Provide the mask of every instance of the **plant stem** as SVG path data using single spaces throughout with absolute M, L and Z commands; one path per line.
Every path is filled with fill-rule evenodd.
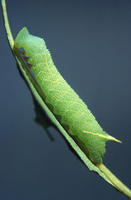
M 123 183 L 106 167 L 103 163 L 98 164 L 97 166 L 105 175 L 111 182 L 116 188 L 117 189 L 121 192 L 127 196 L 131 199 L 131 190 Z
M 14 44 L 14 40 L 12 35 L 11 30 L 9 25 L 7 13 L 6 4 L 5 0 L 2 0 L 1 2 L 3 11 L 4 25 L 6 30 L 8 41 L 10 45 L 11 49 L 13 49 Z

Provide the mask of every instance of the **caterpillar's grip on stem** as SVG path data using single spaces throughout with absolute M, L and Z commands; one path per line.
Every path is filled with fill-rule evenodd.
M 87 167 L 91 170 L 96 172 L 102 177 L 109 183 L 115 187 L 120 191 L 130 198 L 131 198 L 131 190 L 126 186 L 115 176 L 100 162 L 96 163 L 98 164 L 93 164 L 88 158 L 89 154 L 90 153 L 86 152 L 85 147 L 83 147 L 83 143 L 80 142 L 79 138 L 75 138 L 75 137 L 74 133 L 70 138 L 71 132 L 69 136 L 62 126 L 56 119 L 54 115 L 48 108 L 44 101 L 44 94 L 41 89 L 38 86 L 26 69 L 24 62 L 23 62 L 18 54 L 18 48 L 14 49 L 14 42 L 11 31 L 9 25 L 7 13 L 5 0 L 2 0 L 2 5 L 3 15 L 7 36 L 11 49 L 13 52 L 17 62 L 20 65 L 18 66 L 29 86 L 34 96 L 43 109 L 45 110 L 50 118 L 56 125 L 60 131 L 80 157 Z M 104 143 L 108 140 L 113 140 L 119 142 L 121 142 L 120 141 L 107 134 L 101 129 L 103 131 L 98 133 L 96 129 L 95 131 L 85 130 L 83 128 L 82 132 L 89 137 L 89 134 L 92 138 L 94 137 L 99 138 L 97 137 L 104 138 Z M 78 141 L 78 146 L 73 140 L 74 138 L 77 143 L 77 139 Z M 58 116 L 57 116 L 58 119 L 62 117 Z M 98 127 L 100 128 L 99 124 L 97 122 Z M 94 154 L 89 156 L 91 157 L 95 155 Z M 91 113 L 92 117 L 94 116 Z M 87 156 L 84 154 L 87 153 Z M 103 158 L 101 157 L 100 161 Z M 47 105 L 51 107 L 53 106 Z M 81 149 L 79 147 L 80 145 Z
M 23 48 L 25 53 L 27 64 L 30 65 L 30 69 L 39 85 L 43 93 L 43 97 L 47 105 L 52 112 L 65 129 L 74 139 L 79 146 L 83 150 L 93 163 L 101 163 L 105 152 L 105 143 L 110 140 L 119 141 L 114 138 L 110 136 L 105 132 L 103 130 L 98 123 L 93 115 L 84 103 L 75 92 L 67 83 L 60 74 L 56 68 L 53 62 L 49 51 L 47 48 L 43 39 L 30 34 L 25 26 L 18 34 L 15 40 L 14 51 L 18 54 L 19 49 Z

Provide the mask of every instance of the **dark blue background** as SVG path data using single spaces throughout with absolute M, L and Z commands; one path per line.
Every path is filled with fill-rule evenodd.
M 108 142 L 107 147 L 107 152 L 104 159 L 104 163 L 122 180 L 130 187 L 131 187 L 131 128 L 131 24 L 131 0 L 103 0 L 56 1 L 58 0 L 46 1 L 41 0 L 33 1 L 25 0 L 19 1 L 13 0 L 11 1 L 7 0 L 7 5 L 11 28 L 14 36 L 23 26 L 27 26 L 31 33 L 44 38 L 51 53 L 54 61 L 59 70 L 65 78 L 87 104 L 103 128 L 113 136 L 123 141 L 122 144 Z M 0 199 L 5 200 L 50 200 L 55 199 L 59 200 L 86 199 L 92 200 L 101 199 L 123 200 L 127 198 L 118 192 L 96 174 L 90 172 L 77 158 L 70 150 L 59 132 L 52 128 L 49 129 L 56 141 L 51 142 L 42 127 L 34 123 L 35 113 L 31 95 L 24 82 L 20 77 L 16 68 L 16 63 L 8 46 L 2 21 L 2 16 L 0 16 L 0 92 L 1 90 L 0 99 Z

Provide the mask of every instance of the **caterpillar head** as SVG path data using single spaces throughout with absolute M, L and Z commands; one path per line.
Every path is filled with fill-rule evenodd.
M 43 39 L 32 35 L 30 34 L 26 27 L 24 27 L 24 29 L 23 27 L 19 33 L 18 33 L 16 38 L 15 41 L 14 49 L 20 50 L 19 49 L 23 48 L 25 52 L 26 55 L 27 53 L 29 57 L 31 52 L 32 53 L 33 51 L 33 53 L 37 52 L 38 47 L 39 49 L 42 48 L 46 48 L 46 47 L 45 43 Z

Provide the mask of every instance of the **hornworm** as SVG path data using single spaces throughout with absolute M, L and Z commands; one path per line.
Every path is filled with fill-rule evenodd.
M 120 141 L 111 136 L 104 131 L 103 130 L 85 103 L 80 98 L 64 79 L 58 71 L 55 66 L 49 51 L 47 48 L 45 43 L 43 39 L 29 34 L 28 30 L 24 27 L 18 34 L 15 40 L 14 51 L 18 54 L 20 49 L 23 48 L 24 50 L 24 59 L 27 63 L 29 67 L 31 72 L 34 76 L 36 81 L 41 89 L 43 98 L 46 104 L 51 111 L 59 122 L 84 152 L 93 163 L 96 164 L 101 163 L 105 152 L 105 145 L 107 141 L 112 140 L 117 142 L 121 142 Z
M 22 74 L 30 89 L 33 95 L 42 108 L 44 109 L 49 117 L 56 126 L 72 147 L 77 153 L 85 164 L 89 169 L 96 172 L 108 182 L 121 192 L 127 196 L 131 199 L 131 190 L 125 185 L 103 164 L 102 159 L 104 155 L 105 151 L 105 145 L 108 140 L 113 140 L 117 142 L 121 142 L 120 141 L 107 134 L 100 126 L 90 111 L 85 104 L 74 91 L 67 83 L 62 77 L 55 67 L 50 54 L 46 47 L 44 40 L 29 34 L 28 30 L 24 28 L 19 32 L 17 37 L 15 41 L 14 41 L 11 30 L 9 24 L 5 0 L 1 0 L 5 30 L 6 28 L 7 37 L 10 47 L 13 53 L 18 64 L 18 68 Z M 23 59 L 20 52 L 21 48 L 24 48 L 24 52 Z

